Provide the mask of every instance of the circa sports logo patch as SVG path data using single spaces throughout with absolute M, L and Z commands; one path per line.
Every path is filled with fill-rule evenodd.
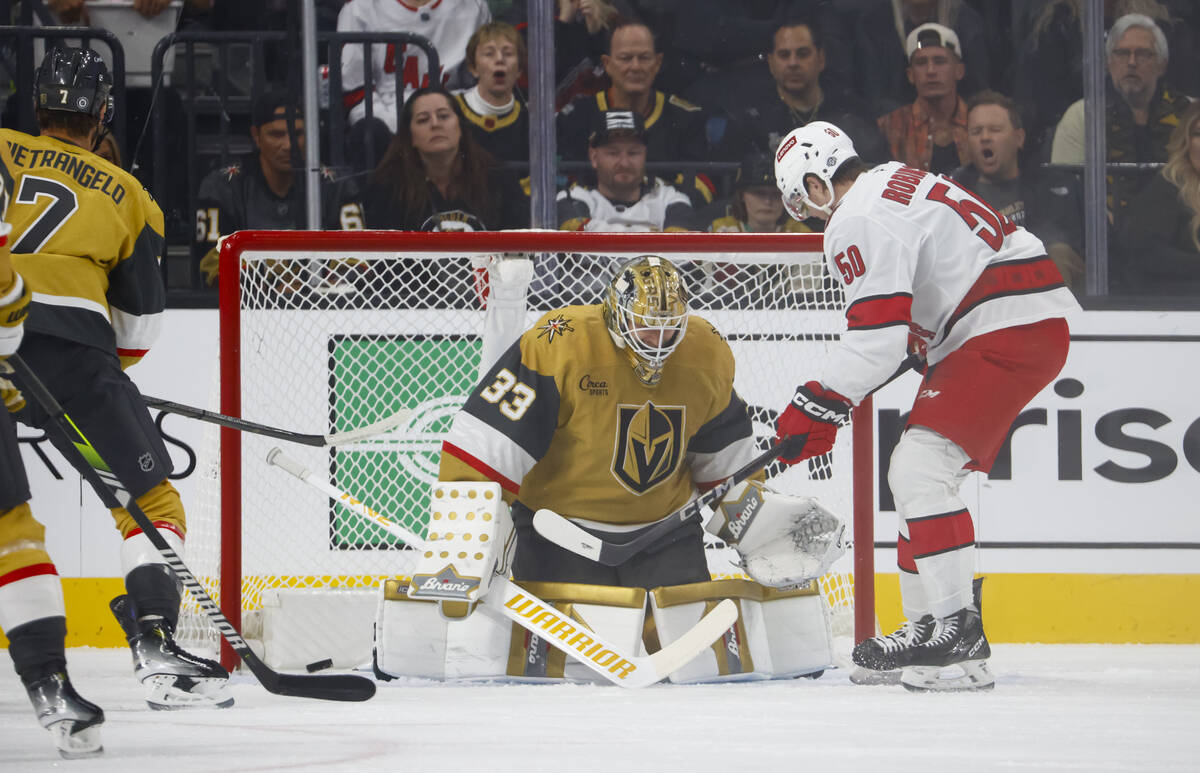
M 618 423 L 612 468 L 613 475 L 622 485 L 635 494 L 644 494 L 668 479 L 678 466 L 684 454 L 684 440 L 685 408 L 681 406 L 656 406 L 648 401 L 641 405 L 618 405 Z
M 548 343 L 552 343 L 556 335 L 562 336 L 567 332 L 573 332 L 574 328 L 570 324 L 571 320 L 560 315 L 538 328 L 539 332 L 536 338 L 546 337 Z

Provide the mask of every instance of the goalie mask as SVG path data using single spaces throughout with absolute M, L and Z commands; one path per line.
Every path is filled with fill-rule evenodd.
M 83 114 L 108 124 L 113 119 L 113 105 L 111 95 L 112 77 L 103 59 L 91 49 L 72 47 L 57 47 L 47 51 L 35 76 L 35 92 L 36 108 Z
M 786 209 L 793 218 L 800 220 L 808 218 L 810 208 L 831 215 L 834 204 L 834 194 L 831 181 L 835 173 L 847 161 L 858 156 L 852 142 L 840 128 L 827 122 L 814 121 L 789 133 L 780 144 L 776 154 L 775 169 L 776 181 Z M 815 175 L 827 189 L 829 199 L 825 205 L 817 205 L 809 197 L 805 182 L 807 175 Z
M 660 381 L 664 363 L 684 337 L 688 320 L 687 292 L 678 269 L 663 257 L 645 255 L 622 264 L 608 287 L 604 301 L 604 314 L 609 332 L 618 348 L 624 350 L 639 380 L 648 386 L 654 386 Z

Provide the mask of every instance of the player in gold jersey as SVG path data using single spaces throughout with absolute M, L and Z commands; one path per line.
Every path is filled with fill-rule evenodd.
M 122 370 L 144 356 L 158 333 L 165 297 L 158 261 L 163 249 L 163 216 L 158 206 L 132 175 L 93 154 L 98 130 L 112 115 L 111 77 L 101 57 L 86 48 L 58 48 L 48 51 L 36 75 L 37 116 L 41 137 L 0 128 L 0 178 L 11 195 L 7 209 L 14 265 L 33 293 L 19 354 L 56 397 L 168 543 L 181 553 L 186 524 L 180 497 L 167 478 L 172 469 L 170 457 L 135 385 Z M 227 673 L 217 664 L 180 650 L 171 637 L 179 614 L 180 588 L 173 573 L 124 508 L 112 511 L 123 538 L 121 559 L 127 593 L 115 599 L 112 606 L 130 641 L 136 677 L 147 687 L 147 702 L 154 708 L 233 704 L 226 691 Z M 15 414 L 22 423 L 43 428 L 51 420 L 44 410 L 30 402 Z
M 6 635 L 13 665 L 29 695 L 39 722 L 50 731 L 61 755 L 66 758 L 90 757 L 102 751 L 99 727 L 105 719 L 102 710 L 76 693 L 67 672 L 65 649 L 66 622 L 63 594 L 55 566 L 46 550 L 44 528 L 33 516 L 29 504 L 30 492 L 17 444 L 16 427 L 9 413 L 20 410 L 26 401 L 8 377 L 10 369 L 3 360 L 16 351 L 21 342 L 31 296 L 29 285 L 14 271 L 10 255 L 11 224 L 0 220 L 0 401 L 4 402 L 0 410 L 0 630 Z M 0 187 L 0 214 L 7 205 L 7 190 Z
M 531 526 L 532 513 L 545 506 L 618 541 L 685 504 L 696 489 L 711 488 L 756 456 L 752 427 L 746 406 L 733 388 L 734 358 L 727 343 L 709 322 L 687 311 L 687 293 L 677 268 L 664 258 L 644 255 L 619 267 L 602 304 L 563 307 L 547 314 L 501 357 L 467 399 L 443 445 L 439 479 L 498 481 L 511 505 L 517 540 L 513 579 L 650 588 L 709 580 L 700 525 L 684 526 L 619 567 L 608 567 L 577 556 L 540 537 Z

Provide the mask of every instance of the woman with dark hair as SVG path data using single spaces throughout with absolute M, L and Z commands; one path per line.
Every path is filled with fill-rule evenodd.
M 364 201 L 364 214 L 367 228 L 418 231 L 475 231 L 520 228 L 529 226 L 529 200 L 513 176 L 504 172 L 465 128 L 466 121 L 457 102 L 450 93 L 437 85 L 416 90 L 405 103 L 397 131 L 369 182 Z

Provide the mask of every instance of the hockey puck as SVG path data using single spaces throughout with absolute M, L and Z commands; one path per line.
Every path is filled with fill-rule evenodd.
M 333 664 L 332 659 L 325 659 L 309 663 L 306 667 L 307 672 L 312 673 L 330 668 Z

